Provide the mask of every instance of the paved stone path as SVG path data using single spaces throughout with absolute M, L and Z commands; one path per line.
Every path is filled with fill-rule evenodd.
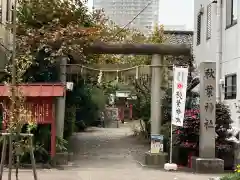
M 176 172 L 166 172 L 161 170 L 142 168 L 135 160 L 139 160 L 143 157 L 143 153 L 149 148 L 144 143 L 138 142 L 135 138 L 131 136 L 132 132 L 131 127 L 124 125 L 120 129 L 114 129 L 92 128 L 87 132 L 75 134 L 71 142 L 75 154 L 72 166 L 67 168 L 64 170 L 58 170 L 54 169 L 50 170 L 38 170 L 38 180 L 162 180 L 160 179 L 169 180 L 207 180 L 212 175 L 198 175 L 190 173 Z M 28 180 L 33 179 L 31 172 L 26 170 L 20 172 L 20 180 Z M 7 180 L 7 173 L 6 171 L 3 180 Z M 15 180 L 15 177 L 11 178 Z

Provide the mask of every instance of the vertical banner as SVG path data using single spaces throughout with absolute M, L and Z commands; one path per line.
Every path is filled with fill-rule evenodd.
M 151 153 L 158 153 L 163 152 L 163 135 L 151 135 Z
M 172 124 L 176 126 L 183 126 L 183 123 L 185 111 L 186 93 L 187 88 L 188 72 L 188 68 L 178 67 L 173 67 L 173 82 L 172 89 L 173 87 L 172 102 Z

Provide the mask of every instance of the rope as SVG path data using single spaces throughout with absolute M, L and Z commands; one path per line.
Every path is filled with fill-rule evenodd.
M 95 68 L 87 66 L 86 66 L 79 64 L 67 64 L 67 66 L 78 66 L 82 68 L 94 71 L 109 72 L 122 72 L 131 70 L 135 69 L 139 69 L 141 67 L 173 67 L 173 65 L 140 65 L 127 68 L 115 69 L 105 69 Z M 180 66 L 183 67 L 189 67 L 187 66 Z

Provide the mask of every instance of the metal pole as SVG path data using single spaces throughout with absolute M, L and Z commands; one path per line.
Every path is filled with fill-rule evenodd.
M 170 158 L 169 162 L 171 165 L 172 161 L 173 147 L 173 131 L 172 133 L 173 129 L 173 126 L 171 122 L 171 129 L 170 133 L 171 131 L 170 140 Z
M 216 98 L 217 102 L 221 102 L 222 100 L 222 96 L 221 98 L 222 92 L 222 88 L 220 84 L 220 80 L 222 77 L 222 10 L 222 1 L 217 1 L 217 18 L 216 39 L 217 43 L 216 56 L 216 79 L 217 83 L 216 94 Z
M 172 117 L 171 119 L 171 123 L 170 134 L 171 132 L 170 137 L 170 156 L 169 159 L 170 157 L 169 161 L 170 165 L 172 163 L 172 159 L 173 149 L 173 130 Z M 173 90 L 174 87 L 172 82 L 172 96 L 174 92 L 174 88 Z M 175 66 L 173 66 L 173 73 L 175 69 Z
M 33 147 L 34 149 L 33 144 L 33 136 L 31 136 L 30 138 L 29 136 L 30 144 L 29 142 L 30 148 L 30 155 L 32 167 L 34 179 L 35 180 L 39 179 L 37 177 L 36 167 L 36 164 L 34 156 L 34 152 Z
M 8 180 L 11 180 L 12 174 L 12 170 L 13 156 L 13 140 L 12 142 L 13 139 L 11 133 L 9 136 L 9 159 L 8 170 L 9 168 L 8 173 Z
M 7 143 L 7 138 L 6 140 L 7 137 L 6 136 L 2 136 L 3 138 L 3 143 L 1 157 L 0 173 L 0 180 L 4 179 L 3 178 L 3 173 L 4 163 L 6 159 L 6 155 Z

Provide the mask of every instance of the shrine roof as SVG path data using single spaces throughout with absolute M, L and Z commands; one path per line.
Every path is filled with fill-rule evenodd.
M 17 91 L 20 92 L 21 95 L 27 97 L 59 97 L 64 96 L 65 91 L 65 87 L 63 84 L 59 83 L 41 83 L 43 84 L 37 83 L 32 83 L 28 84 L 21 84 L 17 86 Z M 11 95 L 11 90 L 9 85 L 0 84 L 0 97 L 7 97 Z

